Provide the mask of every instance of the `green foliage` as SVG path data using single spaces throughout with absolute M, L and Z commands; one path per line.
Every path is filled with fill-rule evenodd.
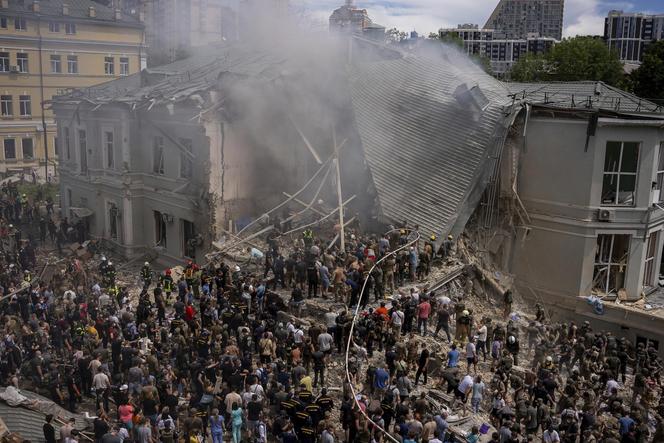
M 610 51 L 602 40 L 589 37 L 575 37 L 564 40 L 556 45 L 543 57 L 527 56 L 515 64 L 510 73 L 511 79 L 518 81 L 602 81 L 608 84 L 620 87 L 624 85 L 624 79 L 623 66 L 616 54 Z
M 537 82 L 546 80 L 549 73 L 548 64 L 544 56 L 531 54 L 527 54 L 526 56 L 519 59 L 517 63 L 515 63 L 509 73 L 509 78 L 511 81 L 522 82 Z
M 639 68 L 632 72 L 631 77 L 634 93 L 640 97 L 660 100 L 664 100 L 664 41 L 660 40 L 650 45 L 645 52 L 642 64 Z
M 440 39 L 440 34 L 437 32 L 430 32 L 427 38 L 432 40 L 436 40 Z
M 53 202 L 57 201 L 58 186 L 56 184 L 50 183 L 35 184 L 31 183 L 25 183 L 21 184 L 18 184 L 17 189 L 20 194 L 26 194 L 30 201 L 39 200 L 45 200 L 49 197 Z
M 392 43 L 394 44 L 399 43 L 404 40 L 409 36 L 406 32 L 400 31 L 395 27 L 396 28 L 392 28 L 385 31 L 385 36 L 388 43 Z
M 440 37 L 441 42 L 450 44 L 455 45 L 461 48 L 463 48 L 464 44 L 463 40 L 457 35 L 455 34 L 448 34 L 441 38 Z

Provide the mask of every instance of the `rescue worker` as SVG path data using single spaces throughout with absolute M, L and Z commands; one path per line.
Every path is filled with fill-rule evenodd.
M 163 290 L 166 294 L 167 300 L 170 299 L 171 293 L 173 292 L 174 284 L 172 276 L 171 277 L 172 272 L 170 268 L 165 270 L 163 275 L 161 275 L 160 279 L 161 285 L 162 283 Z
M 140 276 L 143 281 L 144 289 L 146 289 L 150 286 L 152 279 L 152 271 L 149 262 L 145 262 L 141 270 Z

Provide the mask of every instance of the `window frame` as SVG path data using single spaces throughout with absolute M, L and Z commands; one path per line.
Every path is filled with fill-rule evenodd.
M 22 158 L 25 160 L 35 160 L 35 146 L 34 139 L 31 137 L 22 137 L 21 140 L 21 148 Z M 28 139 L 30 142 L 31 155 L 26 157 L 25 152 L 25 147 L 26 149 L 25 143 Z
M 71 55 L 67 55 L 67 73 L 70 74 L 77 74 L 79 73 L 78 64 L 78 57 L 79 56 L 70 54 Z M 74 69 L 71 69 L 73 65 Z
M 115 74 L 115 68 L 114 70 L 115 64 L 115 58 L 110 56 L 105 56 L 104 59 L 104 75 L 110 76 L 114 76 Z
M 635 207 L 638 187 L 638 179 L 641 156 L 642 143 L 635 141 L 613 141 L 611 140 L 606 142 L 605 151 L 604 163 L 608 154 L 608 148 L 610 143 L 620 143 L 619 159 L 615 171 L 606 171 L 606 164 L 603 165 L 602 174 L 602 185 L 600 199 L 600 206 L 607 207 Z M 623 164 L 623 158 L 626 144 L 637 144 L 636 168 L 634 172 L 625 172 L 621 171 Z M 632 191 L 632 199 L 631 203 L 620 203 L 620 183 L 623 176 L 634 177 L 634 187 Z M 615 187 L 616 191 L 612 203 L 604 202 L 604 197 L 605 193 L 604 186 L 604 182 L 607 176 L 613 176 L 616 180 Z
M 153 143 L 152 170 L 153 174 L 161 175 L 165 175 L 164 154 L 164 138 L 161 136 L 153 136 Z M 159 152 L 159 158 L 158 160 L 157 152 Z
M 3 15 L 4 16 L 0 16 L 0 29 L 8 29 L 8 24 L 9 20 L 8 17 Z
M 119 65 L 120 71 L 119 75 L 122 76 L 128 76 L 129 74 L 129 57 L 120 57 L 119 60 Z
M 4 118 L 9 118 L 13 117 L 13 95 L 0 95 L 0 116 Z
M 26 18 L 22 17 L 14 17 L 14 27 L 16 31 L 27 31 L 27 22 Z
M 9 138 L 4 138 L 3 143 L 3 152 L 4 160 L 17 160 L 16 143 L 16 139 L 11 137 L 7 137 Z M 13 144 L 12 149 L 13 147 L 13 157 L 8 157 L 7 154 L 7 142 L 9 142 L 10 140 Z
M 65 23 L 65 31 L 66 35 L 74 35 L 77 33 L 76 30 L 76 24 L 74 23 Z
M 60 31 L 60 22 L 54 21 L 49 21 L 49 25 L 48 23 L 49 28 L 49 32 L 54 33 L 59 33 Z
M 654 231 L 649 234 L 645 243 L 646 251 L 645 249 L 644 270 L 642 284 L 643 288 L 655 288 L 657 284 L 658 273 L 654 271 L 657 257 L 659 237 L 660 231 Z
M 19 116 L 22 117 L 31 117 L 32 115 L 31 96 L 29 95 L 19 95 Z M 23 111 L 27 110 L 27 112 Z
M 115 141 L 114 130 L 106 128 L 102 132 L 102 141 L 104 148 L 104 165 L 106 169 L 115 169 Z M 110 135 L 110 139 L 109 141 L 108 135 Z
M 28 53 L 20 52 L 18 52 L 16 56 L 17 58 L 17 66 L 20 73 L 29 73 L 29 58 Z
M 627 275 L 633 237 L 631 234 L 619 234 L 601 233 L 596 236 L 597 246 L 596 254 L 593 263 L 593 273 L 592 290 L 597 287 L 595 283 L 605 267 L 607 271 L 604 280 L 603 290 L 602 294 L 608 295 L 613 294 L 617 294 L 621 288 L 610 289 L 611 281 L 611 276 L 612 268 L 619 268 L 624 267 L 625 281 Z M 627 255 L 621 258 L 625 261 L 613 261 L 614 248 L 616 245 L 616 237 L 626 237 L 627 243 Z M 602 261 L 602 259 L 605 243 L 599 240 L 603 237 L 609 237 L 608 252 L 608 261 Z
M 0 72 L 1 72 L 5 73 L 10 72 L 10 56 L 9 52 L 3 51 L 1 52 L 0 53 Z
M 62 59 L 61 55 L 57 54 L 51 54 L 50 57 L 50 61 L 51 73 L 54 74 L 61 74 L 62 72 Z
M 193 175 L 193 162 L 184 152 L 180 152 L 180 160 L 179 177 L 185 179 L 191 179 Z M 182 147 L 187 148 L 188 152 L 193 153 L 193 140 L 189 138 L 178 138 L 178 142 Z M 185 165 L 189 164 L 189 169 L 188 174 L 189 175 L 185 174 Z

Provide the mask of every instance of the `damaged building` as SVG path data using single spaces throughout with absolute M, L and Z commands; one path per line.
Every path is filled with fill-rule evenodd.
M 625 303 L 656 296 L 664 246 L 664 194 L 664 114 L 659 106 L 599 82 L 524 84 L 504 83 L 494 79 L 455 48 L 443 45 L 406 52 L 353 36 L 350 44 L 293 45 L 287 49 L 258 49 L 248 41 L 209 47 L 192 57 L 99 86 L 57 97 L 53 102 L 64 152 L 60 157 L 62 209 L 66 217 L 84 217 L 90 233 L 128 257 L 154 250 L 164 262 L 174 262 L 186 257 L 201 259 L 227 231 L 237 231 L 258 219 L 262 227 L 289 215 L 281 212 L 264 214 L 314 179 L 319 180 L 301 204 L 318 199 L 336 206 L 333 165 L 338 151 L 345 212 L 370 230 L 405 223 L 416 225 L 425 236 L 462 235 L 470 219 L 474 228 L 482 231 L 484 251 L 502 272 L 510 275 L 521 296 L 555 307 L 558 314 L 605 321 L 604 329 L 660 340 L 659 316 L 643 307 L 627 307 Z M 590 306 L 586 298 L 592 295 L 601 301 Z

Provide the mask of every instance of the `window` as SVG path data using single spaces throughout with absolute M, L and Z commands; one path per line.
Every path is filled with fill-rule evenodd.
M 182 220 L 183 244 L 183 256 L 191 258 L 195 258 L 196 250 L 196 241 L 195 228 L 193 223 L 186 220 Z
M 63 135 L 64 139 L 65 155 L 67 160 L 71 160 L 70 141 L 70 132 L 69 127 L 63 127 Z
M 9 28 L 8 27 L 8 18 L 5 16 L 1 16 L 0 19 L 0 28 L 5 29 Z
M 87 173 L 88 169 L 87 160 L 87 135 L 85 130 L 78 130 L 79 139 L 80 173 Z
M 129 58 L 127 57 L 121 57 L 120 60 L 120 74 L 121 76 L 125 76 L 129 75 Z
M 10 138 L 8 138 L 4 140 L 4 157 L 6 160 L 11 159 L 16 159 L 16 151 L 15 140 Z
M 56 136 L 54 136 L 53 139 L 53 149 L 55 156 L 60 156 L 61 154 L 60 149 L 60 145 L 59 138 Z
M 164 142 L 162 137 L 156 136 L 153 140 L 153 173 L 163 175 L 164 173 L 164 152 L 163 154 L 164 146 Z
M 15 30 L 20 30 L 24 31 L 27 29 L 26 18 L 16 17 L 14 21 L 15 26 Z
M 2 117 L 11 117 L 13 114 L 13 110 L 12 95 L 0 95 L 0 113 Z
M 114 203 L 110 203 L 108 206 L 109 228 L 109 232 L 110 238 L 117 240 L 118 236 L 118 214 L 119 212 L 117 207 Z
M 656 185 L 655 190 L 659 191 L 659 198 L 656 200 L 661 203 L 664 202 L 664 141 L 660 142 L 659 151 L 656 181 Z
M 155 232 L 155 246 L 166 248 L 167 246 L 166 232 L 166 228 L 165 215 L 158 211 L 153 211 L 154 224 Z
M 60 23 L 58 22 L 49 22 L 49 32 L 57 33 L 60 32 Z
M 51 72 L 54 73 L 61 73 L 61 56 L 59 55 L 51 55 L 50 58 L 51 68 Z
M 28 95 L 20 95 L 19 98 L 20 112 L 20 116 L 31 116 L 31 97 Z
M 0 52 L 0 72 L 9 72 L 10 68 L 10 64 L 9 53 L 7 52 Z
M 76 25 L 73 23 L 65 23 L 65 33 L 71 35 L 76 34 Z
M 624 284 L 629 253 L 630 235 L 616 235 L 602 234 L 597 236 L 597 243 L 593 277 L 593 291 L 604 294 L 616 294 L 618 290 L 624 287 Z
M 106 75 L 114 75 L 114 58 L 112 57 L 105 57 L 104 62 L 104 71 Z
M 632 206 L 635 202 L 635 195 L 637 175 L 639 151 L 639 142 L 607 142 L 603 179 L 601 204 L 606 205 L 621 205 Z
M 67 57 L 67 61 L 68 73 L 71 74 L 77 74 L 78 72 L 78 57 L 74 55 L 70 55 L 68 56 Z
M 655 260 L 657 249 L 658 237 L 659 231 L 651 233 L 648 237 L 646 247 L 646 255 L 644 267 L 643 286 L 645 288 L 656 287 L 656 276 L 654 270 L 655 264 Z
M 191 157 L 181 151 L 180 156 L 180 177 L 185 178 L 191 178 L 192 172 L 193 167 Z M 192 139 L 180 138 L 179 142 L 181 146 L 191 153 L 192 151 Z
M 22 141 L 22 149 L 23 159 L 26 160 L 33 160 L 34 158 L 34 148 L 33 139 L 31 138 L 23 138 Z
M 17 65 L 19 72 L 24 73 L 28 73 L 29 71 L 28 58 L 28 54 L 26 53 L 17 53 Z
M 106 154 L 106 167 L 110 169 L 114 168 L 114 133 L 111 131 L 104 131 L 104 143 Z

